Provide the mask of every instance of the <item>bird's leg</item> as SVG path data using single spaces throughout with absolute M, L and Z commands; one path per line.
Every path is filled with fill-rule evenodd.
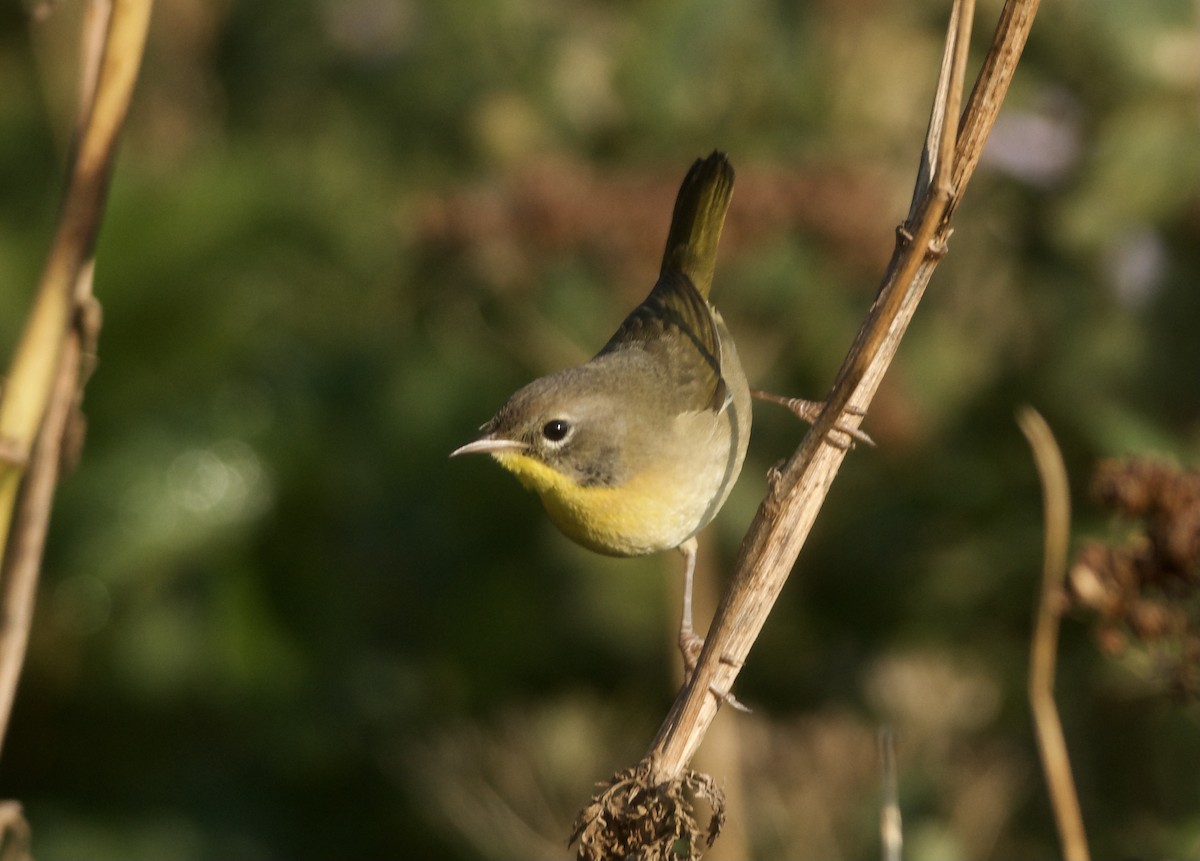
M 803 421 L 813 425 L 824 407 L 824 402 L 785 397 L 752 388 L 751 394 L 754 398 L 775 403 L 785 407 Z M 829 443 L 843 449 L 853 447 L 855 440 L 874 447 L 875 443 L 870 436 L 858 428 L 839 423 L 835 424 L 829 435 Z M 847 411 L 855 415 L 862 415 L 861 411 L 851 409 Z M 840 436 L 834 438 L 835 433 Z
M 683 658 L 686 678 L 690 678 L 696 668 L 699 655 L 704 641 L 694 631 L 692 605 L 694 574 L 698 543 L 694 535 L 678 547 L 679 551 L 683 554 L 685 559 L 683 604 L 678 643 Z
M 685 679 L 690 679 L 697 667 L 699 656 L 705 641 L 695 633 L 693 626 L 692 599 L 696 556 L 698 540 L 693 536 L 678 547 L 685 559 L 683 604 L 678 644 L 684 660 Z M 720 690 L 710 685 L 708 690 L 719 700 L 725 702 L 737 710 L 749 713 L 751 710 L 743 704 L 728 690 Z M 739 663 L 722 657 L 722 661 L 728 663 Z

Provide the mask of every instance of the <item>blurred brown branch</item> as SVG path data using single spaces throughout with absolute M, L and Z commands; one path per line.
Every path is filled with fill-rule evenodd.
M 874 304 L 839 373 L 823 411 L 789 462 L 770 476 L 769 491 L 744 539 L 731 583 L 712 623 L 696 670 L 680 694 L 641 765 L 620 775 L 620 793 L 627 793 L 630 771 L 641 775 L 640 792 L 647 798 L 659 792 L 673 798 L 680 781 L 694 780 L 687 767 L 744 662 L 788 576 L 847 451 L 829 443 L 828 436 L 835 425 L 856 426 L 869 405 L 911 319 L 950 236 L 949 216 L 966 188 L 1005 95 L 1038 5 L 1037 0 L 1010 0 L 1004 7 L 994 40 L 960 123 L 961 98 L 974 5 L 968 0 L 953 5 L 935 100 L 909 217 L 898 230 L 896 248 Z M 636 809 L 614 804 L 613 786 L 584 808 L 576 825 L 580 858 L 605 858 L 610 847 L 623 844 L 634 825 L 613 814 L 651 816 L 651 807 L 644 803 Z M 644 823 L 645 857 L 664 857 L 675 849 L 649 845 L 655 835 L 674 834 L 673 828 L 657 822 Z M 698 834 L 688 835 L 689 857 L 699 857 Z
M 119 134 L 127 112 L 140 63 L 150 15 L 151 0 L 97 0 L 89 5 L 82 32 L 80 106 L 69 174 L 57 228 L 26 324 L 17 345 L 0 402 L 0 563 L 3 576 L 0 639 L 0 745 L 6 733 L 27 644 L 49 514 L 60 465 L 78 442 L 78 421 L 73 423 L 99 325 L 98 308 L 91 297 L 92 254 L 102 217 Z
M 1059 448 L 1047 423 L 1034 409 L 1026 407 L 1018 412 L 1018 422 L 1032 449 L 1042 487 L 1045 526 L 1043 578 L 1031 648 L 1029 676 L 1029 697 L 1043 767 L 1065 858 L 1069 861 L 1087 861 L 1090 855 L 1061 722 L 1054 696 L 1054 684 L 1057 660 L 1059 624 L 1063 607 L 1062 594 L 1070 532 L 1070 503 L 1066 471 Z

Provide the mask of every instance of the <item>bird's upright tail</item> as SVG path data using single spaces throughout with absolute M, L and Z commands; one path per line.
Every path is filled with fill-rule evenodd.
M 678 193 L 661 268 L 660 277 L 671 271 L 681 272 L 688 277 L 701 295 L 707 298 L 711 290 L 714 273 L 718 243 L 732 195 L 734 172 L 725 154 L 715 151 L 706 158 L 696 160 L 685 177 Z

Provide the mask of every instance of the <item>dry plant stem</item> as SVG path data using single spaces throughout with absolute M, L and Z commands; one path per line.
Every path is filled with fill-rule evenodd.
M 1042 487 L 1045 526 L 1043 578 L 1032 642 L 1029 676 L 1029 694 L 1038 744 L 1064 856 L 1067 861 L 1088 861 L 1089 850 L 1061 723 L 1054 696 L 1054 688 L 1062 588 L 1065 579 L 1070 526 L 1070 505 L 1066 470 L 1052 432 L 1043 418 L 1033 408 L 1025 407 L 1018 412 L 1017 420 L 1032 449 Z
M 105 52 L 105 46 L 108 36 L 108 27 L 112 13 L 112 0 L 88 0 L 84 13 L 82 32 L 80 82 L 75 129 L 77 136 L 85 129 L 95 101 L 94 96 L 97 90 L 97 82 Z
M 94 1 L 86 20 L 79 128 L 59 220 L 28 320 L 16 348 L 0 406 L 0 562 L 3 578 L 0 636 L 0 742 L 6 731 L 25 650 L 63 434 L 78 396 L 80 363 L 90 349 L 74 325 L 77 319 L 96 320 L 95 315 L 80 313 L 90 300 L 91 256 L 99 229 L 118 136 L 129 105 L 148 28 L 151 0 Z
M 897 247 L 877 299 L 836 380 L 825 409 L 783 470 L 771 474 L 769 490 L 742 545 L 731 584 L 716 614 L 694 675 L 677 699 L 647 754 L 653 779 L 664 782 L 678 777 L 699 745 L 721 702 L 719 694 L 729 690 L 786 579 L 846 452 L 826 443 L 827 436 L 836 423 L 857 425 L 856 412 L 865 412 L 903 336 L 949 236 L 948 213 L 965 189 L 1008 86 L 1038 3 L 1034 0 L 1009 0 L 1002 14 L 998 30 L 961 122 L 956 122 L 974 5 L 969 2 L 955 3 L 926 149 L 919 174 L 912 216 L 899 232 Z M 970 134 L 958 139 L 959 127 Z
M 16 348 L 0 404 L 0 442 L 6 455 L 0 462 L 0 559 L 4 556 L 4 544 L 20 478 L 45 411 L 74 307 L 74 293 L 79 274 L 90 257 L 98 232 L 118 134 L 124 120 L 136 75 L 149 18 L 150 0 L 115 0 L 91 109 L 75 144 L 73 159 L 59 220 L 28 320 Z
M 1006 0 L 1001 12 L 992 43 L 967 104 L 958 133 L 958 147 L 951 178 L 952 198 L 946 214 L 947 219 L 952 215 L 961 199 L 961 193 L 973 174 L 1001 107 L 1015 71 L 1040 4 L 1040 0 Z
M 62 439 L 74 411 L 79 384 L 81 338 L 74 335 L 66 340 L 57 378 L 47 413 L 30 460 L 14 525 L 9 568 L 5 573 L 2 596 L 5 618 L 0 634 L 0 750 L 4 742 L 31 628 L 40 567 L 59 470 Z M 84 278 L 90 279 L 90 267 Z
M 20 804 L 12 800 L 0 802 L 0 861 L 30 861 L 31 831 Z
M 899 803 L 898 778 L 895 749 L 895 733 L 890 729 L 883 729 L 879 735 L 879 744 L 882 778 L 882 796 L 880 816 L 881 846 L 881 861 L 901 861 L 903 846 L 902 818 Z

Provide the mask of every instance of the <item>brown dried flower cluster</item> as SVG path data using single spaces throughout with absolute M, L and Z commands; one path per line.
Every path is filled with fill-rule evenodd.
M 1177 691 L 1191 699 L 1200 698 L 1200 471 L 1184 471 L 1159 461 L 1135 458 L 1101 462 L 1091 488 L 1099 504 L 1138 524 L 1138 530 L 1121 547 L 1091 541 L 1080 550 L 1069 576 L 1068 603 L 1097 615 L 1097 640 L 1102 650 L 1114 656 L 1139 647 L 1151 655 Z
M 636 859 L 642 861 L 698 861 L 702 853 L 700 842 L 710 847 L 722 829 L 725 818 L 724 794 L 710 776 L 687 770 L 681 778 L 654 786 L 646 762 L 617 774 L 580 814 L 569 842 L 578 842 L 577 857 L 580 861 L 597 861 L 614 858 Z M 707 833 L 702 835 L 692 813 L 692 803 L 689 796 L 705 799 L 712 811 Z

